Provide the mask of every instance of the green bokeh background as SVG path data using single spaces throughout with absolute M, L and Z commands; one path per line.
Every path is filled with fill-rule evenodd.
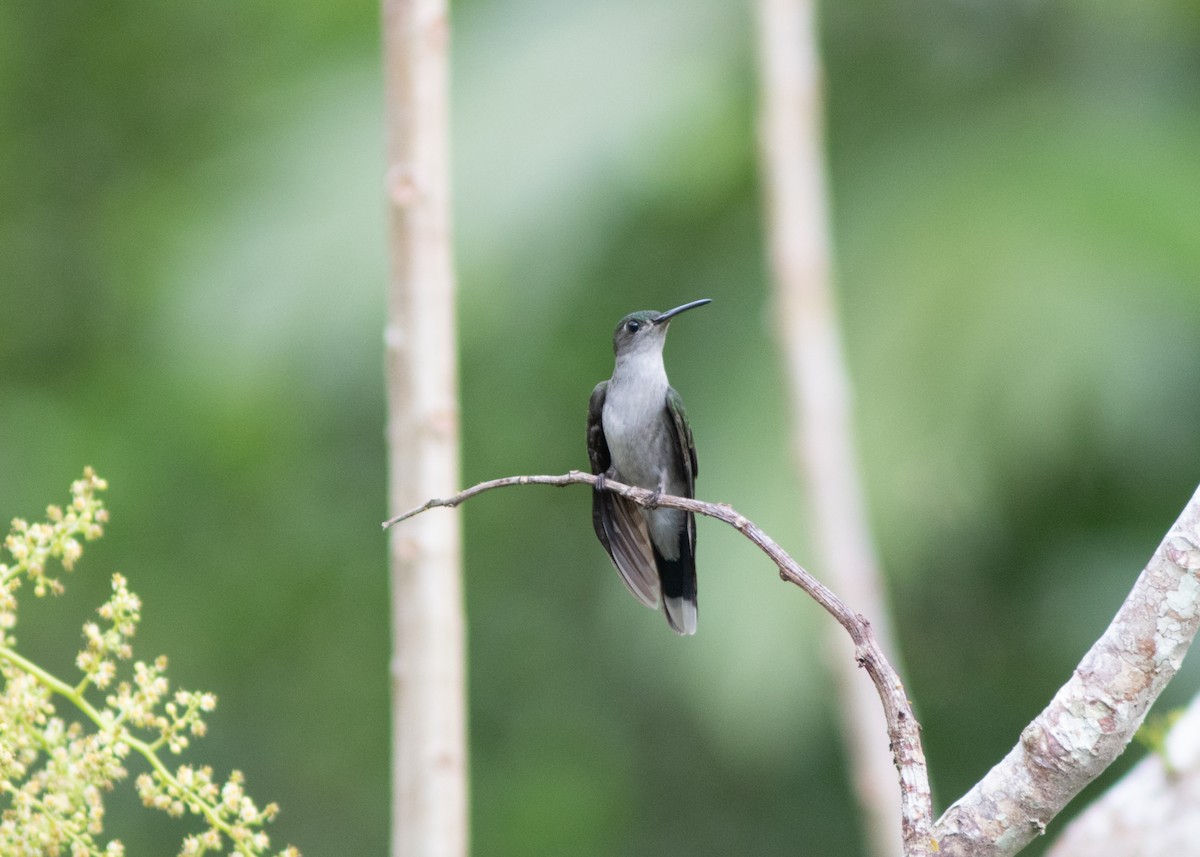
M 18 0 L 0 5 L 0 517 L 35 516 L 89 463 L 111 481 L 109 536 L 90 548 L 64 599 L 22 606 L 21 646 L 66 675 L 83 621 L 120 569 L 146 602 L 139 654 L 169 653 L 176 682 L 217 692 L 222 703 L 191 757 L 247 771 L 251 793 L 284 806 L 272 836 L 314 856 L 387 853 L 387 596 L 382 335 L 385 273 L 381 96 L 376 5 L 358 0 L 252 4 L 65 3 Z M 1186 0 L 990 4 L 930 1 L 827 3 L 822 27 L 837 268 L 870 512 L 893 595 L 909 690 L 920 713 L 940 809 L 1001 758 L 1101 631 L 1200 476 L 1200 6 Z M 731 502 L 808 562 L 801 493 L 793 478 L 767 294 L 755 160 L 753 23 L 749 6 L 717 0 L 471 0 L 454 5 L 454 151 L 465 480 L 584 467 L 583 418 L 590 388 L 611 371 L 610 328 L 624 312 L 711 297 L 713 305 L 675 325 L 666 360 L 696 427 L 703 498 Z M 820 640 L 825 618 L 728 527 L 700 523 L 701 634 L 681 640 L 627 596 L 591 532 L 586 491 L 526 488 L 478 498 L 458 513 L 465 517 L 474 853 L 482 855 L 862 855 Z M 172 854 L 185 827 L 138 808 L 130 786 L 114 794 L 109 827 L 136 854 Z M 1179 705 L 1198 688 L 1192 663 L 1159 705 Z

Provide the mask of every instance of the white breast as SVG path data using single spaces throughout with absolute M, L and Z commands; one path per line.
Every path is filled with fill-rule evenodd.
M 668 384 L 660 352 L 643 352 L 619 361 L 609 385 L 602 417 L 605 436 L 613 463 L 621 481 L 647 488 L 666 490 L 665 480 L 667 475 L 661 468 L 673 458 L 666 423 L 666 397 Z

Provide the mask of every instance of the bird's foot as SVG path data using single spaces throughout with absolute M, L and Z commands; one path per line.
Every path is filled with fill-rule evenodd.
M 661 489 L 655 489 L 647 501 L 646 506 L 647 509 L 652 510 L 657 509 L 659 506 L 661 498 L 663 493 Z
M 596 474 L 595 489 L 598 492 L 602 492 L 606 490 L 606 474 L 602 473 Z

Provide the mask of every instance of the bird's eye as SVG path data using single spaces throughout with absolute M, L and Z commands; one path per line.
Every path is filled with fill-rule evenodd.
M 641 326 L 640 322 L 634 320 L 629 322 L 628 322 L 626 326 L 628 331 L 631 333 L 636 333 L 640 330 Z

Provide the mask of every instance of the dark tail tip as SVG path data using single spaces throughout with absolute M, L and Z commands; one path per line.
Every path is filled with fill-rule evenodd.
M 662 556 L 657 547 L 653 547 L 655 560 L 661 583 L 664 609 L 668 623 L 675 632 L 681 635 L 691 635 L 696 632 L 698 611 L 697 584 L 694 556 L 686 538 L 681 540 L 681 551 L 678 559 L 668 559 Z

